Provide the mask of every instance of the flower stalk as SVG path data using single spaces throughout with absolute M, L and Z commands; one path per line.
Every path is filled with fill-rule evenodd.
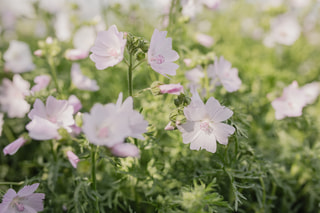
M 96 153 L 97 149 L 96 149 L 95 145 L 91 145 L 91 178 L 92 184 L 91 186 L 93 191 L 96 192 L 97 192 L 96 183 Z M 95 205 L 96 213 L 100 213 L 99 206 L 99 199 L 95 194 Z

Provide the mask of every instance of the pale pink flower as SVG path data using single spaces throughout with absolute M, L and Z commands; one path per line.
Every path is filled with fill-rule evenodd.
M 74 63 L 72 64 L 71 73 L 72 82 L 78 89 L 83 90 L 91 91 L 95 91 L 99 90 L 99 86 L 98 86 L 96 81 L 94 80 L 89 79 L 89 78 L 82 74 L 80 66 L 78 63 Z
M 38 187 L 40 183 L 36 183 L 32 185 L 27 185 L 22 188 L 17 194 L 15 190 L 14 190 L 10 188 L 3 197 L 2 202 L 0 205 L 0 213 L 16 213 L 21 212 L 36 213 L 42 211 L 43 211 L 43 199 L 45 198 L 45 194 L 43 193 L 34 193 Z
M 66 153 L 69 160 L 69 161 L 74 168 L 77 168 L 77 165 L 80 160 L 77 155 L 76 155 L 71 151 L 67 151 L 67 153 Z
M 93 53 L 90 55 L 90 59 L 95 63 L 97 69 L 102 70 L 113 66 L 117 64 L 123 60 L 124 49 L 126 44 L 126 39 L 123 38 L 123 33 L 118 31 L 117 27 L 113 24 L 107 31 L 103 31 L 99 32 L 98 33 L 94 46 L 89 50 Z
M 2 113 L 0 113 L 0 137 L 2 134 L 2 130 L 4 122 L 3 118 L 4 116 L 4 114 Z
M 140 150 L 134 144 L 126 143 L 120 143 L 115 145 L 111 148 L 111 152 L 114 156 L 121 157 L 139 157 L 140 155 Z
M 29 95 L 29 90 L 30 86 L 29 82 L 25 81 L 20 75 L 16 74 L 13 77 L 12 83 L 9 79 L 5 78 L 4 78 L 0 87 L 0 101 L 1 109 L 2 111 L 7 113 L 10 118 L 18 117 L 20 118 L 24 117 L 27 112 L 29 112 L 30 106 L 27 101 L 24 100 L 25 96 Z
M 178 84 L 169 84 L 159 85 L 160 93 L 164 94 L 165 93 L 179 95 L 182 93 L 183 93 L 183 87 L 180 83 Z
M 147 131 L 148 123 L 139 112 L 133 109 L 133 101 L 132 97 L 128 97 L 122 104 L 123 95 L 124 94 L 120 93 L 117 101 L 116 106 L 119 111 L 119 112 L 122 116 L 126 116 L 128 120 L 128 124 L 130 129 L 130 134 L 129 132 L 128 136 L 144 140 L 144 138 L 142 134 L 146 132 Z
M 173 62 L 179 59 L 179 55 L 176 51 L 172 50 L 172 39 L 170 38 L 166 38 L 167 32 L 168 31 L 160 31 L 157 29 L 155 29 L 151 39 L 150 46 L 148 52 L 148 62 L 152 68 L 154 70 L 162 75 L 166 76 L 167 75 L 176 75 L 176 71 L 178 68 L 180 66 L 174 63 Z
M 214 39 L 210 36 L 205 34 L 199 33 L 197 33 L 196 36 L 196 40 L 202 45 L 206 47 L 211 47 L 213 45 L 214 41 Z
M 220 5 L 221 1 L 222 0 L 201 0 L 204 5 L 205 5 L 210 9 L 215 9 Z
M 89 53 L 89 51 L 78 49 L 68 49 L 65 53 L 65 55 L 64 55 L 67 60 L 71 60 L 72 61 L 84 59 L 88 57 Z
M 31 52 L 27 43 L 19 41 L 13 40 L 12 40 L 8 49 L 4 54 L 3 57 L 5 61 L 5 70 L 8 70 L 13 72 L 14 73 L 21 73 L 33 70 L 35 66 L 32 61 L 32 56 Z
M 275 110 L 275 116 L 277 120 L 284 119 L 282 118 L 289 117 L 297 117 L 302 115 L 302 111 L 304 106 L 306 105 L 306 101 L 305 94 L 302 90 L 298 88 L 298 83 L 294 80 L 288 87 L 284 88 L 282 96 L 272 101 L 272 105 Z
M 320 82 L 314 82 L 307 84 L 299 89 L 303 92 L 305 98 L 306 104 L 311 104 L 316 100 L 320 93 Z
M 12 155 L 16 153 L 20 148 L 20 147 L 24 145 L 24 144 L 27 140 L 22 137 L 19 138 L 8 145 L 3 149 L 3 151 L 4 155 L 8 155 L 6 154 Z
M 202 67 L 200 66 L 198 66 L 194 68 L 193 69 L 186 72 L 185 75 L 186 77 L 189 81 L 190 82 L 188 86 L 191 88 L 192 87 L 199 87 L 200 85 L 201 79 L 205 77 L 205 75 Z
M 220 105 L 218 101 L 212 97 L 209 98 L 205 105 L 196 90 L 192 88 L 192 95 L 191 102 L 189 106 L 185 107 L 184 114 L 187 120 L 184 124 L 176 126 L 182 133 L 183 141 L 186 145 L 190 143 L 190 149 L 194 150 L 205 149 L 210 152 L 215 153 L 216 151 L 216 140 L 221 144 L 226 145 L 228 144 L 228 137 L 234 133 L 235 128 L 229 125 L 221 122 L 230 118 L 234 114 L 231 110 L 225 107 Z
M 73 110 L 73 114 L 77 113 L 82 107 L 81 101 L 74 95 L 71 95 L 68 100 L 68 101 L 71 106 L 73 106 L 74 112 Z
M 43 51 L 39 49 L 35 51 L 34 50 L 33 54 L 38 57 L 44 56 L 43 55 Z
M 91 108 L 90 113 L 83 113 L 83 124 L 82 129 L 86 136 L 89 142 L 98 145 L 103 145 L 109 147 L 113 147 L 115 144 L 122 143 L 127 136 L 131 133 L 131 130 L 128 123 L 128 119 L 127 115 L 118 113 L 119 111 L 115 104 L 109 103 L 111 104 L 102 105 L 97 103 Z
M 238 69 L 232 67 L 231 63 L 229 61 L 225 60 L 223 56 L 222 55 L 219 59 L 215 60 L 214 64 L 209 65 L 207 69 L 208 73 L 208 76 L 212 78 L 212 83 L 219 86 L 220 82 L 228 92 L 232 92 L 237 91 L 240 87 L 242 83 L 238 75 Z
M 51 77 L 47 75 L 39 75 L 34 78 L 34 83 L 36 83 L 36 85 L 34 85 L 31 89 L 31 91 L 36 92 L 46 88 L 50 82 L 51 81 Z
M 300 37 L 301 29 L 301 28 L 296 18 L 292 16 L 286 15 L 281 15 L 272 21 L 271 26 L 271 31 L 266 37 L 264 41 L 264 44 L 268 47 L 273 47 L 276 43 L 286 45 L 291 45 Z
M 70 134 L 72 131 L 71 127 L 75 122 L 73 116 L 73 106 L 69 104 L 67 100 L 58 100 L 51 96 L 49 96 L 46 102 L 46 106 L 40 99 L 36 99 L 36 100 L 33 106 L 33 109 L 29 112 L 28 116 L 32 121 L 27 124 L 26 128 L 29 132 L 29 136 L 34 139 L 39 140 L 60 139 L 61 136 L 59 135 L 58 130 L 60 128 L 65 128 Z

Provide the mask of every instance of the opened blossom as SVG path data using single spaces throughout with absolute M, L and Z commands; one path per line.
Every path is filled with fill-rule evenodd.
M 168 31 L 160 31 L 157 29 L 155 29 L 151 39 L 150 46 L 148 52 L 148 62 L 152 68 L 154 70 L 162 75 L 166 76 L 167 75 L 176 75 L 176 70 L 178 69 L 179 65 L 172 63 L 180 58 L 177 52 L 172 49 L 172 39 L 170 38 L 166 38 L 167 32 Z
M 288 87 L 284 88 L 283 92 L 281 97 L 277 98 L 271 103 L 273 108 L 275 109 L 275 116 L 277 120 L 280 120 L 286 117 L 298 117 L 302 115 L 303 108 L 308 104 L 310 104 L 314 102 L 319 95 L 320 91 L 320 86 L 318 82 L 314 82 L 306 85 L 300 88 L 299 87 L 297 82 L 293 81 Z
M 33 70 L 35 66 L 32 61 L 32 54 L 29 47 L 27 43 L 19 41 L 13 40 L 10 43 L 8 50 L 4 53 L 3 57 L 5 61 L 5 70 L 11 71 L 14 73 L 21 73 Z
M 8 117 L 13 118 L 17 117 L 20 118 L 24 117 L 29 111 L 30 110 L 30 106 L 26 100 L 25 99 L 26 96 L 29 95 L 30 91 L 29 90 L 30 86 L 29 82 L 25 81 L 19 74 L 15 74 L 13 77 L 12 81 L 6 78 L 5 77 L 2 81 L 2 85 L 0 87 L 0 103 L 1 109 L 2 111 L 7 113 Z
M 29 136 L 34 139 L 39 140 L 60 139 L 61 137 L 58 132 L 59 128 L 64 128 L 67 132 L 71 133 L 72 129 L 71 127 L 75 122 L 73 118 L 73 113 L 74 109 L 72 105 L 71 106 L 67 100 L 58 100 L 51 96 L 49 96 L 46 102 L 46 106 L 40 99 L 36 99 L 32 109 L 27 116 L 32 120 L 26 126 L 26 128 L 29 132 Z
M 44 210 L 43 201 L 46 195 L 43 193 L 34 193 L 37 189 L 39 187 L 39 183 L 34 183 L 36 184 L 28 185 L 24 186 L 23 188 L 16 193 L 16 191 L 10 188 L 3 197 L 2 199 L 2 203 L 0 205 L 0 213 L 20 213 L 18 212 L 27 213 L 36 213 Z
M 3 149 L 3 151 L 4 155 L 8 155 L 6 154 L 12 155 L 16 153 L 20 148 L 20 147 L 24 145 L 24 144 L 27 140 L 22 137 L 19 138 L 8 145 Z
M 82 74 L 80 66 L 78 63 L 73 63 L 72 65 L 71 72 L 71 76 L 72 82 L 78 89 L 83 90 L 91 91 L 95 91 L 99 90 L 99 86 L 97 85 L 97 81 L 90 79 L 84 75 Z
M 117 64 L 123 60 L 124 49 L 126 44 L 126 39 L 123 38 L 123 33 L 118 31 L 117 27 L 115 25 L 111 25 L 107 31 L 104 31 L 98 32 L 94 45 L 90 50 L 93 53 L 90 55 L 90 59 L 95 63 L 97 69 L 102 70 L 113 66 Z
M 218 101 L 212 97 L 209 98 L 205 105 L 196 90 L 192 89 L 192 94 L 191 103 L 184 110 L 184 114 L 187 120 L 185 124 L 177 125 L 177 128 L 182 132 L 183 141 L 186 145 L 190 143 L 190 149 L 196 150 L 204 149 L 215 154 L 217 146 L 216 141 L 221 144 L 226 145 L 228 144 L 228 137 L 235 132 L 235 128 L 230 125 L 223 123 L 222 122 L 230 118 L 234 114 L 231 110 L 225 107 L 220 105 Z
M 238 90 L 240 87 L 242 83 L 238 75 L 238 69 L 236 68 L 232 68 L 232 66 L 230 62 L 226 60 L 225 60 L 223 56 L 222 55 L 219 59 L 215 60 L 214 64 L 209 65 L 207 70 L 208 74 L 208 75 L 212 80 L 212 84 L 218 85 L 222 84 L 225 89 L 229 92 L 233 92 Z

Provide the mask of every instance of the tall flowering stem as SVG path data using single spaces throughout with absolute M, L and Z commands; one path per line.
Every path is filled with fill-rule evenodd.
M 91 176 L 92 186 L 91 184 L 92 190 L 95 190 L 93 191 L 97 192 L 96 183 L 96 154 L 97 150 L 95 146 L 96 145 L 91 144 Z M 95 200 L 96 198 L 95 203 L 96 213 L 98 213 L 100 212 L 99 207 L 99 199 L 95 194 Z
M 58 93 L 60 93 L 59 84 L 58 86 L 57 78 L 56 69 L 54 65 L 54 59 L 51 57 L 49 57 L 48 60 L 48 62 L 50 69 L 51 74 L 56 88 Z
M 129 60 L 128 75 L 128 92 L 129 96 L 131 96 L 132 98 L 133 90 L 133 64 L 132 55 L 133 54 L 129 53 Z

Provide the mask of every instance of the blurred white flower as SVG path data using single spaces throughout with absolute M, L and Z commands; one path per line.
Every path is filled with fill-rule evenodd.
M 89 53 L 89 51 L 80 49 L 70 49 L 66 50 L 66 51 L 64 55 L 66 59 L 72 61 L 84 59 L 88 57 Z
M 26 126 L 26 128 L 29 132 L 29 136 L 34 139 L 39 140 L 60 139 L 61 137 L 58 132 L 58 128 L 63 128 L 70 133 L 72 132 L 71 126 L 75 123 L 73 117 L 73 113 L 74 109 L 72 105 L 71 106 L 67 100 L 56 100 L 53 96 L 49 96 L 46 102 L 46 106 L 40 99 L 36 99 L 32 109 L 27 116 L 32 120 Z
M 1 0 L 0 3 L 0 13 L 1 15 L 10 14 L 14 16 L 15 17 L 20 17 L 22 16 L 30 18 L 34 18 L 35 16 L 35 11 L 32 4 L 33 4 L 33 0 Z
M 214 64 L 209 65 L 207 69 L 208 75 L 208 76 L 212 78 L 212 84 L 218 85 L 221 83 L 228 92 L 232 92 L 237 91 L 240 87 L 242 83 L 238 75 L 238 71 L 236 68 L 232 68 L 232 66 L 230 62 L 226 60 L 225 60 L 223 56 L 219 57 L 221 58 L 215 60 Z
M 4 53 L 3 57 L 5 61 L 5 70 L 11 71 L 14 73 L 21 73 L 33 70 L 35 66 L 32 61 L 32 54 L 27 43 L 19 41 L 13 40 L 10 43 L 8 50 Z
M 135 144 L 125 143 L 120 143 L 115 145 L 111 148 L 111 152 L 114 156 L 121 157 L 139 157 L 140 153 L 140 151 L 137 146 L 133 145 Z
M 205 34 L 199 33 L 197 33 L 196 36 L 196 40 L 202 45 L 206 47 L 211 47 L 213 45 L 214 41 L 213 37 L 210 36 Z
M 198 66 L 190 70 L 185 73 L 185 76 L 189 81 L 188 87 L 194 87 L 198 88 L 200 85 L 201 79 L 205 77 L 205 75 L 202 67 L 200 66 Z
M 91 91 L 95 91 L 99 90 L 99 86 L 98 86 L 96 81 L 94 80 L 92 80 L 82 74 L 80 67 L 80 64 L 76 63 L 73 63 L 72 65 L 71 72 L 71 76 L 72 82 L 78 89 L 83 90 Z
M 82 107 L 81 101 L 76 97 L 78 96 L 72 95 L 71 95 L 68 100 L 69 104 L 73 106 L 74 109 L 73 114 L 76 114 Z
M 176 126 L 182 133 L 183 143 L 188 144 L 190 143 L 190 149 L 194 150 L 205 149 L 210 152 L 215 153 L 216 151 L 216 140 L 221 144 L 226 145 L 228 144 L 228 137 L 234 133 L 235 128 L 229 125 L 221 122 L 230 118 L 234 114 L 231 110 L 225 107 L 220 105 L 218 101 L 212 97 L 209 98 L 205 105 L 196 90 L 192 89 L 191 91 L 193 95 L 192 96 L 190 105 L 184 108 L 184 114 L 187 120 L 184 124 Z
M 57 13 L 61 11 L 66 8 L 67 4 L 66 0 L 53 0 L 55 1 L 49 0 L 39 0 L 39 7 L 44 10 L 50 13 Z
M 85 51 L 89 51 L 90 49 L 94 44 L 94 43 L 96 36 L 95 30 L 93 27 L 89 26 L 83 26 L 76 31 L 73 37 L 73 44 L 75 48 L 75 49 L 79 49 Z
M 287 15 L 281 15 L 272 21 L 271 26 L 271 32 L 265 37 L 264 44 L 268 47 L 273 47 L 276 43 L 286 45 L 291 45 L 300 37 L 301 29 L 301 28 L 298 22 L 295 17 Z
M 308 84 L 307 84 L 300 88 L 301 91 L 303 92 L 306 103 L 307 104 L 311 104 L 316 100 L 320 93 L 320 82 L 313 82 Z
M 72 31 L 73 26 L 70 20 L 69 14 L 65 12 L 60 12 L 56 14 L 56 18 L 54 24 L 55 34 L 59 41 L 69 41 L 71 37 Z
M 16 74 L 13 78 L 12 82 L 8 79 L 6 78 L 2 80 L 2 84 L 0 87 L 0 101 L 1 109 L 2 111 L 7 113 L 10 118 L 18 117 L 20 118 L 24 117 L 27 112 L 29 112 L 30 106 L 25 100 L 25 96 L 29 95 L 29 90 L 30 86 L 29 82 L 25 81 L 20 75 Z

